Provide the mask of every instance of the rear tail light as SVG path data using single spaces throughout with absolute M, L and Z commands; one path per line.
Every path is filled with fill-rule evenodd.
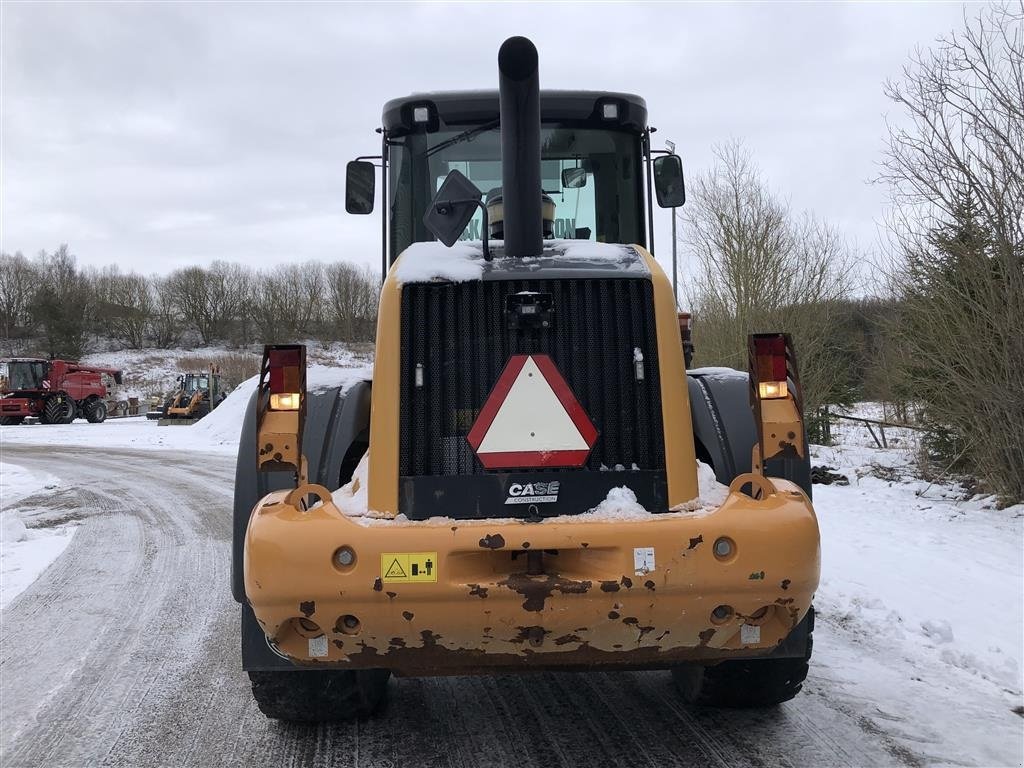
M 763 334 L 753 336 L 754 368 L 751 372 L 757 382 L 759 399 L 773 399 L 784 398 L 788 396 L 786 349 L 786 342 L 784 334 Z
M 301 399 L 301 354 L 299 348 L 284 348 L 268 350 L 269 383 L 270 401 L 269 406 L 271 410 L 288 411 L 299 410 Z
M 264 351 L 257 397 L 257 426 L 258 468 L 262 471 L 294 471 L 298 482 L 306 482 L 305 460 L 302 454 L 302 440 L 306 405 L 305 400 L 305 348 L 300 345 L 266 345 Z

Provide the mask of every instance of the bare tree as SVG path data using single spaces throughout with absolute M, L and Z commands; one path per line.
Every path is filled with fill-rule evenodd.
M 182 332 L 182 320 L 175 297 L 174 282 L 169 278 L 161 278 L 153 275 L 150 279 L 150 290 L 153 310 L 151 314 L 149 336 L 156 347 L 167 349 L 179 344 Z
M 30 311 L 34 295 L 40 283 L 39 276 L 32 264 L 21 252 L 12 255 L 4 253 L 0 255 L 0 326 L 7 341 L 23 336 L 31 331 L 32 319 Z
M 97 321 L 108 334 L 135 349 L 145 346 L 154 309 L 153 297 L 149 281 L 143 276 L 133 272 L 124 274 L 115 265 L 101 270 L 94 282 Z
M 992 490 L 1011 500 L 1024 498 L 1024 192 L 1024 3 L 988 6 L 932 48 L 915 54 L 899 82 L 887 83 L 885 92 L 902 108 L 908 120 L 905 127 L 891 126 L 881 180 L 888 183 L 895 208 L 890 228 L 896 258 L 888 277 L 901 309 L 890 331 L 901 352 L 893 372 L 921 403 L 923 416 L 945 447 L 940 460 L 978 476 Z
M 696 319 L 694 331 L 698 362 L 743 368 L 746 364 L 746 339 L 749 332 L 786 331 L 792 333 L 798 350 L 807 408 L 848 398 L 846 379 L 838 369 L 841 358 L 833 329 L 836 323 L 835 304 L 849 295 L 850 250 L 834 228 L 810 215 L 794 216 L 786 204 L 769 190 L 746 150 L 735 142 L 716 148 L 717 167 L 696 179 L 685 215 L 685 245 L 696 268 L 689 285 L 689 299 Z
M 318 329 L 322 308 L 324 285 L 324 268 L 319 262 L 309 262 L 304 264 L 281 266 L 270 272 L 260 274 L 256 279 L 252 309 L 253 320 L 261 338 L 268 342 L 282 342 L 295 341 L 314 335 Z
M 325 321 L 330 327 L 332 337 L 347 341 L 357 341 L 372 340 L 376 319 L 379 296 L 379 286 L 376 278 L 369 268 L 360 268 L 348 262 L 337 262 L 328 265 L 325 270 L 325 276 L 327 303 Z
M 169 277 L 169 286 L 180 314 L 199 334 L 205 345 L 229 338 L 233 326 L 243 315 L 252 285 L 251 271 L 240 265 L 215 260 L 209 269 L 191 267 L 175 271 Z

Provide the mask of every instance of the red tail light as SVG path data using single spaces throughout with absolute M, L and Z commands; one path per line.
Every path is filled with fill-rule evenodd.
M 270 401 L 269 405 L 271 410 L 299 410 L 301 395 L 301 351 L 297 348 L 269 349 L 268 357 Z
M 753 342 L 754 346 L 755 368 L 752 372 L 755 376 L 758 383 L 758 396 L 763 399 L 785 398 L 788 394 L 787 377 L 786 344 L 784 335 L 779 334 L 754 335 Z

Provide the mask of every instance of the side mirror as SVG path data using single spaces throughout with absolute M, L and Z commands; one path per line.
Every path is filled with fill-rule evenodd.
M 376 171 L 373 163 L 366 161 L 349 161 L 346 170 L 346 200 L 345 205 L 347 213 L 354 214 L 368 214 L 372 212 L 374 207 Z
M 673 154 L 660 156 L 654 160 L 653 166 L 655 191 L 659 206 L 663 208 L 673 208 L 682 206 L 685 202 L 685 189 L 682 162 L 678 155 Z
M 458 170 L 452 170 L 446 177 L 423 218 L 424 225 L 448 248 L 455 244 L 478 208 L 482 206 L 481 199 L 482 191 Z M 486 232 L 486 221 L 483 228 Z
M 585 186 L 587 181 L 587 171 L 583 168 L 575 167 L 563 169 L 561 173 L 561 182 L 563 188 L 579 189 Z

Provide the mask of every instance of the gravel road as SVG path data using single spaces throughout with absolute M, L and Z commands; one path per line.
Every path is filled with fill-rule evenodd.
M 229 593 L 230 508 L 234 461 L 223 455 L 81 449 L 6 445 L 4 459 L 59 476 L 62 487 L 19 504 L 30 527 L 78 520 L 80 525 L 67 551 L 0 615 L 0 763 L 4 766 L 362 766 L 366 768 L 494 766 L 795 766 L 915 764 L 917 759 L 845 704 L 829 682 L 827 662 L 815 665 L 803 695 L 776 710 L 750 713 L 689 711 L 677 701 L 667 672 L 564 674 L 391 680 L 390 704 L 383 716 L 367 722 L 321 727 L 290 726 L 265 719 L 254 705 L 239 659 L 239 612 Z

